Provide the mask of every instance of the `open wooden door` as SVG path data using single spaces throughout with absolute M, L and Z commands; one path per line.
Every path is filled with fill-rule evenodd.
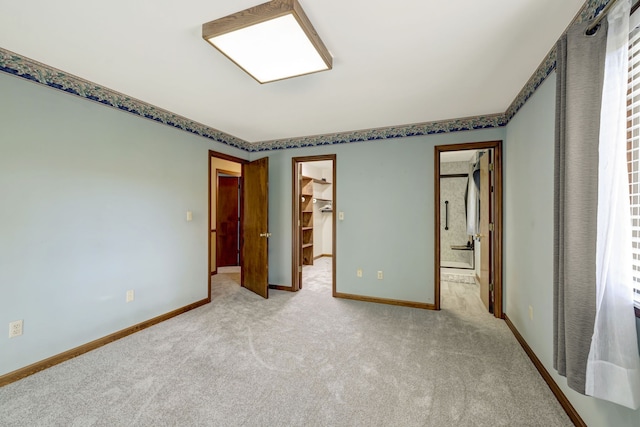
M 490 266 L 491 256 L 490 216 L 491 212 L 490 208 L 491 194 L 491 184 L 489 166 L 490 162 L 489 160 L 490 154 L 488 150 L 480 158 L 480 233 L 476 236 L 479 240 L 480 248 L 480 296 L 483 303 L 489 312 L 493 312 L 493 308 L 492 293 L 490 287 L 491 279 L 490 274 L 491 270 Z
M 264 298 L 268 298 L 268 239 L 269 235 L 268 230 L 268 158 L 264 158 L 242 165 L 242 177 L 243 181 L 242 190 L 242 257 L 241 280 L 242 286 Z

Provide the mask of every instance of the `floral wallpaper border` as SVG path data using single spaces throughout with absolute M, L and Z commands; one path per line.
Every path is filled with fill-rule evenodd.
M 253 144 L 253 151 L 265 151 L 325 145 L 329 145 L 379 140 L 445 133 L 500 127 L 507 124 L 503 114 L 490 115 L 423 123 L 401 126 L 396 126 L 313 136 L 266 141 Z
M 543 61 L 506 111 L 505 114 L 507 122 L 511 120 L 519 110 L 528 100 L 549 75 L 555 70 L 556 66 L 557 53 L 555 44 Z M 591 19 L 599 13 L 610 0 L 588 0 L 583 7 L 583 8 L 574 21 L 578 23 Z
M 22 56 L 0 47 L 0 71 L 10 74 L 112 107 L 246 151 L 255 152 L 380 140 L 501 127 L 505 126 L 516 114 L 556 67 L 556 50 L 554 46 L 508 108 L 505 113 L 371 129 L 312 136 L 308 136 L 251 143 L 200 123 L 188 119 L 147 103 Z M 581 22 L 598 14 L 610 0 L 588 0 L 575 20 Z
M 182 130 L 238 148 L 249 151 L 250 146 L 248 142 L 205 125 L 193 121 L 142 101 L 113 90 L 104 87 L 33 60 L 29 59 L 0 47 L 0 71 L 10 74 L 93 101 Z

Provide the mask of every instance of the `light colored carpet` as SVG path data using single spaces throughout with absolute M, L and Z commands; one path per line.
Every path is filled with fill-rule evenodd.
M 472 285 L 444 281 L 442 288 L 442 311 L 438 312 L 331 298 L 330 276 L 320 272 L 325 259 L 305 269 L 304 289 L 297 293 L 271 291 L 267 301 L 237 286 L 238 275 L 219 274 L 211 280 L 214 302 L 0 389 L 0 426 L 509 426 L 567 426 L 571 423 L 503 321 L 486 314 Z

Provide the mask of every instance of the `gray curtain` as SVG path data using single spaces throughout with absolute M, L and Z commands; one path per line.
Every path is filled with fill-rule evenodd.
M 584 395 L 587 360 L 594 326 L 596 293 L 595 269 L 598 173 L 598 142 L 607 30 L 605 22 L 593 37 L 584 34 L 589 22 L 572 25 L 557 43 L 557 72 L 554 189 L 554 367 L 561 375 L 566 376 L 568 385 Z

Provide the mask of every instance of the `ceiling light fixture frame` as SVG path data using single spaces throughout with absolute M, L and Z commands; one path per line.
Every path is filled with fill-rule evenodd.
M 331 70 L 333 66 L 332 57 L 297 0 L 273 0 L 266 3 L 261 4 L 207 23 L 202 25 L 202 37 L 206 41 L 253 78 L 261 84 L 319 72 Z M 324 68 L 289 75 L 272 79 L 262 80 L 257 77 L 228 52 L 217 46 L 213 40 L 217 37 L 252 27 L 287 16 L 292 15 L 324 64 Z

